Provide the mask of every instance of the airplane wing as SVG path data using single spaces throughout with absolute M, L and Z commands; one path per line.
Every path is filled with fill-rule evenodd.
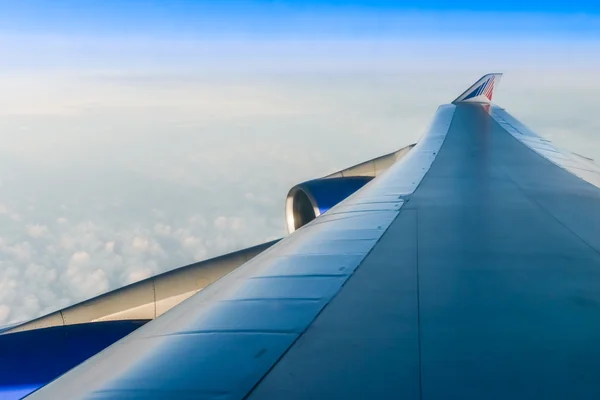
M 375 173 L 356 192 L 323 213 L 316 205 L 321 187 L 306 185 L 289 196 L 305 206 L 290 204 L 292 234 L 220 279 L 32 394 L 30 399 L 83 398 L 305 399 L 320 398 L 454 398 L 458 399 L 507 398 L 600 398 L 600 174 L 596 166 L 554 147 L 490 101 L 500 75 L 490 73 L 450 104 L 440 106 L 426 134 L 409 152 L 381 173 Z

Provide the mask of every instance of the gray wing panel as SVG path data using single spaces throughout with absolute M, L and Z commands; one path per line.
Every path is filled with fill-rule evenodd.
M 600 217 L 600 190 L 528 148 L 512 136 L 479 105 L 457 105 L 449 133 L 433 165 L 415 192 L 407 198 L 400 214 L 343 289 L 252 392 L 250 399 L 313 398 L 513 399 L 517 398 L 600 399 Z
M 317 319 L 260 384 L 249 398 L 254 399 L 380 399 L 385 398 L 418 399 L 420 390 L 418 317 L 417 236 L 417 213 L 411 210 L 403 210 L 390 228 L 336 298 L 323 311 Z

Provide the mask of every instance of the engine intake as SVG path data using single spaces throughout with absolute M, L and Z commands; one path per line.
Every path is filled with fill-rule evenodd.
M 311 221 L 348 197 L 374 178 L 370 176 L 354 176 L 350 177 L 345 177 L 318 179 L 305 182 L 294 186 L 289 192 L 286 199 L 286 220 L 289 234 L 293 232 Z

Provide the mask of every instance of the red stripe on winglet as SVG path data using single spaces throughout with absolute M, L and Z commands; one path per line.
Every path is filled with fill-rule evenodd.
M 491 83 L 486 90 L 484 94 L 489 100 L 489 95 L 490 89 L 492 86 L 493 82 L 491 82 Z
M 491 101 L 492 99 L 494 86 L 494 82 L 493 80 L 488 90 L 488 94 L 485 96 Z

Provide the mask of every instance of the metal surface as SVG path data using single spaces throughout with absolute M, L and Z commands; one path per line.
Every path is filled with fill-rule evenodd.
M 9 333 L 49 327 L 104 321 L 125 320 L 154 319 L 199 291 L 254 257 L 278 241 L 274 241 L 245 249 L 169 271 L 101 295 L 47 315 L 15 326 L 0 333 Z
M 440 108 L 428 133 L 404 159 L 331 210 L 336 212 L 315 220 L 196 295 L 35 393 L 31 398 L 80 397 L 107 398 L 207 398 L 236 399 L 243 398 L 294 343 L 323 309 L 336 295 L 396 217 L 404 201 L 401 197 L 413 192 L 433 161 L 444 139 L 454 111 L 453 105 Z M 364 204 L 387 203 L 388 207 L 364 211 Z

